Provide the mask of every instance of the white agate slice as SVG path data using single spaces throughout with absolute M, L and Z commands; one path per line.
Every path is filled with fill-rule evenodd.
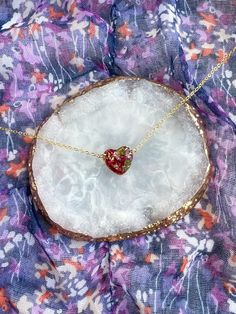
M 39 196 L 50 218 L 65 229 L 89 235 L 93 237 L 101 237 L 119 233 L 136 231 L 141 229 L 149 224 L 166 217 L 179 208 L 194 195 L 201 185 L 208 166 L 208 160 L 204 150 L 203 140 L 194 122 L 183 107 L 159 129 L 149 142 L 145 144 L 143 148 L 135 154 L 131 168 L 123 175 L 119 176 L 109 170 L 102 161 L 97 158 L 59 148 L 38 140 L 33 161 L 33 172 L 37 187 Z M 136 81 L 122 80 L 94 89 L 84 95 L 77 98 L 70 104 L 63 106 L 59 115 L 53 114 L 40 130 L 39 135 L 48 137 L 54 140 L 75 146 L 82 147 L 94 152 L 102 153 L 108 148 L 117 148 L 124 145 L 134 148 L 149 129 L 169 110 L 179 101 L 180 96 L 169 92 L 159 85 L 143 80 Z

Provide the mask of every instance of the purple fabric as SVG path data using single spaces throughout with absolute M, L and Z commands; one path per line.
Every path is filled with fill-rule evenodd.
M 183 220 L 154 234 L 114 243 L 79 242 L 61 235 L 44 220 L 35 208 L 30 195 L 26 165 L 30 145 L 28 139 L 1 132 L 0 139 L 0 313 L 21 313 L 46 314 L 61 313 L 72 314 L 76 313 L 161 314 L 236 313 L 236 250 L 235 246 L 236 232 L 236 143 L 234 131 L 236 118 L 236 55 L 204 87 L 194 99 L 193 105 L 197 107 L 206 125 L 214 171 L 207 191 L 201 201 Z M 223 53 L 235 46 L 236 32 L 236 0 L 222 1 L 135 0 L 124 1 L 120 0 L 72 1 L 48 0 L 38 1 L 7 1 L 0 2 L 0 125 L 21 130 L 35 129 L 62 99 L 93 82 L 115 75 L 136 75 L 164 83 L 179 91 L 189 91 L 222 59 Z

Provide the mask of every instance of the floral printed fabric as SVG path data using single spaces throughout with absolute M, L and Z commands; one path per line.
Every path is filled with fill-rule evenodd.
M 29 189 L 26 165 L 29 149 L 30 139 L 1 132 L 0 139 L 0 313 L 20 313 L 47 314 L 60 313 L 149 314 L 154 313 L 189 314 L 236 313 L 236 163 L 235 123 L 236 119 L 236 55 L 205 86 L 193 101 L 205 122 L 209 140 L 214 173 L 208 189 L 200 203 L 183 220 L 154 234 L 114 243 L 88 243 L 75 241 L 61 235 L 51 226 L 46 223 L 33 205 Z M 221 1 L 171 0 L 40 0 L 7 0 L 0 2 L 0 125 L 26 131 L 34 130 L 66 95 L 71 95 L 83 87 L 112 75 L 136 75 L 167 84 L 180 91 L 191 90 L 236 43 L 236 0 Z

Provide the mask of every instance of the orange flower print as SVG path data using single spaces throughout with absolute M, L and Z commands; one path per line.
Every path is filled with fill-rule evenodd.
M 202 46 L 202 56 L 205 57 L 209 56 L 209 55 L 213 54 L 213 52 L 214 44 L 212 44 L 204 43 Z
M 41 265 L 36 264 L 37 270 L 37 272 L 35 274 L 36 278 L 45 278 L 47 275 L 49 271 L 48 265 L 45 263 L 44 263 Z
M 230 250 L 230 257 L 228 258 L 228 262 L 231 267 L 236 267 L 236 255 L 234 251 Z
M 186 55 L 186 60 L 197 60 L 199 58 L 201 51 L 200 49 L 196 48 L 196 46 L 194 42 L 191 43 L 189 48 L 186 47 L 185 49 Z
M 25 170 L 26 170 L 25 164 L 25 160 L 21 161 L 20 163 L 16 163 L 10 162 L 10 166 L 8 170 L 6 171 L 6 175 L 11 176 L 15 178 L 16 178 Z
M 88 29 L 89 38 L 92 39 L 95 37 L 98 38 L 98 34 L 99 36 L 98 32 L 99 28 L 98 30 L 98 26 L 97 26 L 93 23 L 91 21 Z
M 148 253 L 145 258 L 145 262 L 148 263 L 153 263 L 158 260 L 158 256 L 152 253 Z
M 4 288 L 0 288 L 0 309 L 4 312 L 8 312 L 10 309 L 9 303 L 9 299 L 7 297 L 5 293 L 5 289 Z
M 52 6 L 50 6 L 49 9 L 49 14 L 52 19 L 59 19 L 64 16 L 64 12 L 59 12 L 55 11 L 54 7 Z
M 216 54 L 217 56 L 217 61 L 218 63 L 222 62 L 224 58 L 226 55 L 226 53 L 222 50 L 218 50 Z
M 8 209 L 9 208 L 0 208 L 0 223 L 3 221 L 6 216 Z
M 45 286 L 41 286 L 41 290 L 36 290 L 35 293 L 37 296 L 37 301 L 36 299 L 37 304 L 48 303 L 50 298 L 54 295 L 53 294 L 51 291 L 46 290 L 46 287 Z
M 201 209 L 203 208 L 198 208 L 198 212 L 199 214 L 202 218 L 198 225 L 199 229 L 204 229 L 202 228 L 209 230 L 213 228 L 213 227 L 216 223 L 216 217 L 212 212 L 212 206 L 210 205 L 208 205 L 206 209 L 207 210 Z
M 4 105 L 0 105 L 0 114 L 2 114 L 8 111 L 10 107 L 6 104 L 2 104 Z
M 235 294 L 236 292 L 236 287 L 230 283 L 228 282 L 224 282 L 224 287 L 229 294 Z
M 114 247 L 111 254 L 111 260 L 115 262 L 118 261 L 120 261 L 124 262 L 125 258 L 125 256 L 123 250 L 118 247 L 119 246 L 114 246 Z
M 75 261 L 67 259 L 65 259 L 64 262 L 66 264 L 74 267 L 77 271 L 81 271 L 83 268 L 80 262 Z
M 41 72 L 37 69 L 32 73 L 33 78 L 32 79 L 33 84 L 34 83 L 38 83 L 42 81 L 43 81 L 43 80 L 45 77 L 45 73 Z
M 34 34 L 35 31 L 40 31 L 40 24 L 36 23 L 34 23 L 30 26 L 30 30 L 31 34 Z
M 118 28 L 118 32 L 121 36 L 122 37 L 126 39 L 127 41 L 132 34 L 132 31 L 129 29 L 128 24 L 126 21 L 122 26 Z
M 201 12 L 200 14 L 203 19 L 198 23 L 204 25 L 206 27 L 207 31 L 212 31 L 215 25 L 216 27 L 217 23 L 216 18 L 213 14 L 208 14 Z
M 184 256 L 182 260 L 182 262 L 180 270 L 181 273 L 185 273 L 184 272 L 188 264 L 188 257 L 186 256 Z

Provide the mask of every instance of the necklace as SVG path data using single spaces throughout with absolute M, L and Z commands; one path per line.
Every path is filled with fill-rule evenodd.
M 229 53 L 224 55 L 224 57 L 221 62 L 216 65 L 212 69 L 200 83 L 185 98 L 181 98 L 181 101 L 178 103 L 170 110 L 152 127 L 147 131 L 143 137 L 135 147 L 131 148 L 127 146 L 122 146 L 117 149 L 113 149 L 109 148 L 105 152 L 101 154 L 93 152 L 81 147 L 76 147 L 53 140 L 49 138 L 26 132 L 20 131 L 13 129 L 4 127 L 0 127 L 0 130 L 8 132 L 22 136 L 27 137 L 34 139 L 38 139 L 67 150 L 74 151 L 98 158 L 103 160 L 108 168 L 116 174 L 121 175 L 127 172 L 130 167 L 132 163 L 133 157 L 155 134 L 159 128 L 179 110 L 188 100 L 192 98 L 207 81 L 220 69 L 223 64 L 227 63 L 236 50 L 235 46 Z M 59 109 L 54 110 L 59 114 Z

